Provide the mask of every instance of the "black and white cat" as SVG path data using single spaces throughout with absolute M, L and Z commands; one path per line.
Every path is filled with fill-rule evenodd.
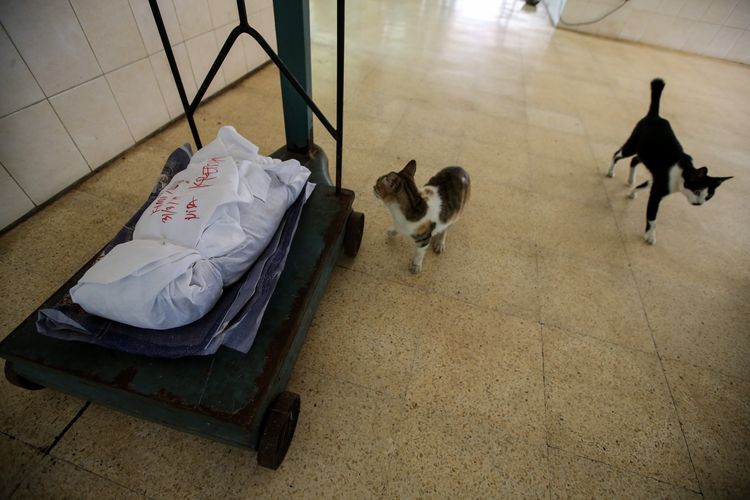
M 639 121 L 625 144 L 614 154 L 607 175 L 613 178 L 616 162 L 623 158 L 634 156 L 630 164 L 629 185 L 634 185 L 637 165 L 642 162 L 652 175 L 651 179 L 635 187 L 629 192 L 628 197 L 634 199 L 640 191 L 651 187 L 647 208 L 647 223 L 644 238 L 650 244 L 655 244 L 655 226 L 658 209 L 662 198 L 672 193 L 679 192 L 683 193 L 691 204 L 698 206 L 703 204 L 714 196 L 716 188 L 723 182 L 733 177 L 709 177 L 707 167 L 695 168 L 691 156 L 685 153 L 667 120 L 659 116 L 659 105 L 661 94 L 665 84 L 662 79 L 654 79 L 651 83 L 651 101 L 648 114 Z
M 374 187 L 374 194 L 390 210 L 393 222 L 388 231 L 388 236 L 392 237 L 399 233 L 412 239 L 415 244 L 415 252 L 410 265 L 410 271 L 416 274 L 422 270 L 422 262 L 428 246 L 432 244 L 433 251 L 438 254 L 444 251 L 447 228 L 457 221 L 470 197 L 471 187 L 469 174 L 462 168 L 457 166 L 444 168 L 431 178 L 424 187 L 420 188 L 415 184 L 416 160 L 411 160 L 401 171 L 388 173 L 378 178 Z

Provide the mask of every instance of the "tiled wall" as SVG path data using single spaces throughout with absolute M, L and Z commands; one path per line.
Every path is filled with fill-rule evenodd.
M 750 64 L 750 0 L 629 0 L 625 6 L 604 20 L 589 26 L 569 27 L 573 29 L 590 32 L 614 38 L 618 38 Z M 570 23 L 593 19 L 619 5 L 622 0 L 567 0 L 562 16 L 563 21 Z M 561 23 L 557 26 L 568 27 Z
M 3 70 L 0 88 L 0 230 L 183 112 L 147 0 L 0 0 L 0 64 Z M 194 95 L 228 33 L 237 22 L 236 0 L 158 0 L 189 99 Z M 242 36 L 230 53 L 209 90 L 210 95 L 256 68 L 269 58 L 249 36 Z M 245 0 L 250 23 L 275 47 L 272 0 Z

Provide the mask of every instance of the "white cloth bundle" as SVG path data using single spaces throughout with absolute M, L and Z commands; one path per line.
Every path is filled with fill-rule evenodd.
M 216 140 L 196 153 L 185 170 L 176 175 L 144 213 L 135 228 L 132 241 L 119 245 L 88 270 L 70 292 L 73 300 L 89 313 L 142 328 L 165 329 L 185 325 L 203 316 L 217 301 L 224 287 L 236 281 L 252 264 L 270 241 L 288 207 L 295 201 L 304 188 L 311 172 L 294 160 L 282 161 L 259 155 L 257 146 L 240 136 L 232 126 L 220 129 Z

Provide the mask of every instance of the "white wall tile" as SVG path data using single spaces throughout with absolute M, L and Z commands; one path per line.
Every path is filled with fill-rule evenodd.
M 706 52 L 709 55 L 715 57 L 724 58 L 734 46 L 735 44 L 743 33 L 743 30 L 727 27 L 721 27 L 718 32 L 709 45 Z
M 0 117 L 19 110 L 24 107 L 44 99 L 44 95 L 32 75 L 25 63 L 4 30 L 0 28 L 0 68 L 4 77 L 0 80 Z
M 0 161 L 36 205 L 40 204 L 91 171 L 49 103 L 45 100 L 4 118 L 0 119 L 0 135 L 3 139 L 0 148 Z
M 664 0 L 630 0 L 629 4 L 624 8 L 628 8 L 628 7 L 640 10 L 646 12 L 659 12 L 662 4 Z M 620 2 L 616 2 L 619 4 Z
M 210 15 L 210 11 L 207 0 L 174 0 L 177 16 L 179 21 L 183 36 L 187 40 L 207 32 L 212 29 L 212 25 Z
M 138 141 L 169 121 L 169 115 L 152 68 L 149 59 L 144 59 L 106 75 L 106 77 L 135 140 Z
M 151 56 L 151 63 L 153 68 L 163 96 L 165 100 L 169 114 L 171 118 L 176 118 L 184 113 L 183 107 L 171 72 L 165 52 L 161 51 Z M 173 47 L 173 51 L 189 103 L 196 94 L 197 89 L 193 73 L 184 43 Z
M 130 5 L 136 20 L 137 25 L 149 54 L 154 54 L 164 49 L 153 16 L 148 0 L 130 0 Z M 175 45 L 182 42 L 183 38 L 177 18 L 174 6 L 171 0 L 159 0 L 157 2 L 171 45 Z
M 268 8 L 260 12 L 260 17 L 261 21 L 260 26 L 256 28 L 264 38 L 274 51 L 278 53 L 277 41 L 275 31 L 275 21 L 273 8 Z
M 245 0 L 246 10 L 249 16 L 260 11 L 265 9 L 272 5 L 272 1 L 266 0 Z
M 662 35 L 660 45 L 676 50 L 680 50 L 686 43 L 690 35 L 690 29 L 695 21 L 682 18 L 670 16 L 671 22 L 667 27 L 666 25 Z
M 106 73 L 146 57 L 147 54 L 129 4 L 127 0 L 109 0 L 105 2 L 97 0 L 70 0 L 103 72 Z
M 239 38 L 235 42 L 223 63 L 222 70 L 227 84 L 234 82 L 246 74 L 248 70 L 242 43 Z M 218 44 L 220 48 L 226 40 L 229 34 L 235 25 L 229 24 L 215 31 Z
M 741 0 L 730 15 L 725 24 L 728 26 L 743 29 L 750 29 L 750 0 Z
M 208 0 L 212 23 L 213 28 L 220 28 L 230 23 L 238 24 L 239 17 L 236 0 Z
M 6 227 L 25 214 L 34 208 L 34 204 L 11 177 L 4 167 L 0 166 L 0 230 Z
M 240 38 L 242 44 L 248 70 L 251 71 L 257 68 L 270 59 L 269 57 L 257 42 L 251 36 L 244 34 Z
M 708 54 L 708 48 L 711 42 L 717 34 L 720 28 L 718 25 L 697 21 L 688 21 L 692 23 L 689 29 L 689 36 L 682 48 L 682 50 L 704 55 Z
M 700 20 L 707 10 L 710 5 L 711 0 L 688 0 L 678 14 L 681 18 L 682 17 L 693 20 Z
M 685 5 L 687 2 L 687 0 L 662 0 L 657 11 L 660 13 L 669 15 L 676 16 L 679 12 Z
M 706 11 L 701 18 L 702 21 L 717 24 L 723 24 L 727 19 L 738 3 L 738 0 L 712 0 L 712 1 Z
M 748 64 L 750 64 L 750 30 L 745 30 L 735 43 L 731 50 L 727 53 L 726 57 L 732 60 Z
M 134 144 L 134 141 L 107 82 L 103 76 L 50 98 L 50 102 L 91 168 L 96 168 Z
M 652 13 L 647 13 L 633 8 L 630 13 L 624 24 L 624 26 L 620 32 L 620 36 L 624 39 L 634 41 L 639 41 L 646 29 L 648 21 Z
M 0 4 L 0 20 L 46 95 L 50 96 L 89 80 L 101 74 L 101 70 L 87 41 L 70 4 L 66 1 L 28 0 L 2 0 Z
M 671 27 L 672 22 L 674 18 L 666 15 L 654 13 L 649 13 L 646 17 L 646 25 L 643 33 L 640 39 L 640 42 L 655 45 L 664 45 L 665 41 L 668 37 Z
M 193 69 L 196 84 L 199 88 L 206 76 L 218 53 L 218 47 L 214 33 L 211 31 L 195 38 L 191 39 L 186 42 L 186 46 L 191 65 Z M 225 80 L 221 69 L 219 69 L 207 91 L 204 98 L 213 94 L 225 86 Z

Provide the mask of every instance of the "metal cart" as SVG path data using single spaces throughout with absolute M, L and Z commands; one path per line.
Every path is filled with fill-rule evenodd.
M 312 318 L 341 251 L 354 258 L 362 238 L 364 215 L 352 210 L 354 192 L 341 188 L 343 112 L 344 0 L 337 0 L 337 127 L 333 127 L 309 96 L 309 40 L 299 40 L 300 31 L 305 37 L 310 32 L 298 29 L 308 22 L 307 0 L 275 1 L 279 56 L 249 23 L 243 0 L 238 0 L 239 25 L 232 30 L 193 101 L 188 102 L 156 0 L 149 0 L 196 146 L 202 147 L 193 115 L 234 42 L 243 34 L 252 35 L 283 74 L 284 112 L 288 144 L 272 155 L 280 158 L 296 157 L 311 170 L 318 185 L 305 206 L 284 269 L 263 318 L 253 346 L 247 354 L 221 347 L 213 356 L 172 359 L 158 359 L 127 354 L 84 343 L 60 341 L 36 333 L 36 311 L 0 343 L 0 357 L 6 358 L 5 376 L 13 385 L 32 390 L 48 387 L 155 422 L 237 446 L 257 450 L 259 465 L 276 469 L 281 464 L 291 442 L 300 410 L 300 395 L 284 391 Z M 326 156 L 312 141 L 310 110 L 317 116 L 336 141 L 336 186 L 329 185 Z M 92 263 L 94 258 L 39 307 L 55 306 Z

